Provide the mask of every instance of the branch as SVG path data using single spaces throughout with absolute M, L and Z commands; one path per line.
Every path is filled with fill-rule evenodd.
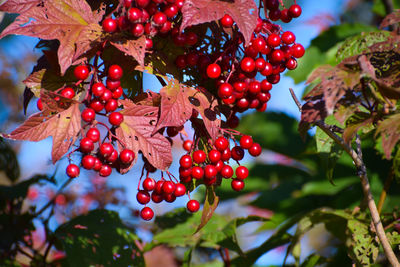
M 394 10 L 394 6 L 392 0 L 382 0 L 383 4 L 385 8 L 385 11 L 387 15 L 392 13 Z
M 373 196 L 371 192 L 369 181 L 367 175 L 367 170 L 362 158 L 361 143 L 360 137 L 357 135 L 356 139 L 357 153 L 353 148 L 346 144 L 342 138 L 330 130 L 329 126 L 322 121 L 314 123 L 347 152 L 352 158 L 362 185 L 363 192 L 368 202 L 368 207 L 370 211 L 372 219 L 376 232 L 381 243 L 385 254 L 392 266 L 396 267 L 400 267 L 400 264 L 396 256 L 393 251 L 385 233 Z M 293 89 L 289 88 L 290 92 L 301 113 L 301 105 L 299 101 L 294 93 Z

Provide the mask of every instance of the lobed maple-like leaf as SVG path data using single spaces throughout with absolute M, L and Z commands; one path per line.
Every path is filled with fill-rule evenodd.
M 182 8 L 182 12 L 183 18 L 181 26 L 182 31 L 186 28 L 193 25 L 219 20 L 226 14 L 230 15 L 236 23 L 241 33 L 243 34 L 246 44 L 250 43 L 252 34 L 257 24 L 257 20 L 258 16 L 257 12 L 258 8 L 254 0 L 236 0 L 233 2 L 214 0 L 186 0 Z
M 20 14 L 27 11 L 28 10 L 39 5 L 44 1 L 42 0 L 8 0 L 0 6 L 0 11 L 3 11 L 11 13 L 16 13 Z
M 52 151 L 52 159 L 53 163 L 57 162 L 69 149 L 75 142 L 78 134 L 81 129 L 81 115 L 78 102 L 60 97 L 60 101 L 54 100 L 55 94 L 50 92 L 42 91 L 41 96 L 44 108 L 44 110 L 31 116 L 19 127 L 9 134 L 2 134 L 3 137 L 15 140 L 40 141 L 50 136 L 53 138 Z
M 162 170 L 166 170 L 172 162 L 171 144 L 169 142 L 162 134 L 158 133 L 152 134 L 156 125 L 158 116 L 158 107 L 151 106 L 137 105 L 129 100 L 120 100 L 120 102 L 124 107 L 121 112 L 124 116 L 124 121 L 116 130 L 116 135 L 126 146 L 126 148 L 130 149 L 136 153 L 136 156 L 140 150 L 144 156 L 155 168 Z M 127 172 L 133 165 L 121 169 L 120 172 L 123 173 Z M 119 144 L 120 151 L 123 144 Z
M 135 40 L 125 40 L 122 42 L 111 42 L 111 44 L 124 53 L 128 55 L 133 57 L 139 64 L 139 65 L 144 66 L 144 61 L 146 49 L 145 48 L 146 38 L 147 37 L 143 36 Z
M 377 126 L 376 136 L 380 134 L 382 137 L 382 144 L 383 150 L 387 159 L 390 159 L 393 149 L 400 139 L 400 114 L 395 114 L 386 118 L 386 119 L 379 123 L 378 128 Z
M 54 0 L 38 1 L 38 4 L 25 5 L 24 8 L 18 8 L 18 4 L 26 2 L 13 0 L 15 1 L 8 2 L 2 5 L 2 11 L 13 13 L 21 13 L 12 24 L 11 24 L 1 33 L 0 38 L 10 34 L 15 34 L 36 37 L 47 40 L 57 39 L 60 43 L 58 54 L 59 62 L 62 74 L 64 74 L 68 67 L 75 63 L 82 54 L 89 50 L 90 46 L 102 33 L 102 29 L 99 23 L 104 14 L 103 10 L 93 12 L 85 0 Z

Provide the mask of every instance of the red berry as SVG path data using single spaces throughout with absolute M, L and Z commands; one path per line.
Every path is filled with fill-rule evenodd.
M 204 172 L 203 168 L 198 166 L 194 166 L 191 170 L 191 176 L 195 179 L 202 179 L 204 176 Z
M 297 58 L 301 58 L 304 55 L 305 51 L 304 47 L 300 44 L 294 44 L 291 48 L 291 50 L 293 57 Z
M 244 152 L 243 148 L 239 146 L 236 146 L 232 148 L 231 152 L 231 156 L 234 160 L 238 161 L 242 160 L 244 156 Z
M 107 161 L 111 163 L 114 163 L 118 158 L 118 154 L 117 150 L 114 150 L 111 154 L 111 155 L 105 158 L 106 160 Z
M 220 151 L 214 149 L 210 151 L 209 150 L 208 157 L 211 163 L 215 164 L 216 163 L 221 159 L 221 155 Z
M 154 216 L 154 213 L 152 209 L 148 207 L 145 207 L 141 210 L 140 215 L 142 219 L 147 221 L 151 220 Z
M 104 102 L 105 103 L 111 99 L 112 99 L 112 92 L 110 90 L 106 89 L 103 94 L 100 98 L 100 100 Z
M 272 47 L 276 47 L 280 45 L 281 41 L 281 39 L 279 35 L 274 33 L 269 35 L 267 40 L 267 44 Z
M 154 203 L 159 203 L 163 201 L 164 199 L 163 195 L 161 194 L 159 194 L 155 192 L 154 191 L 151 195 L 151 198 Z
M 112 91 L 119 87 L 120 87 L 121 82 L 119 81 L 121 80 L 117 80 L 107 79 L 106 82 L 106 87 L 110 90 Z
M 249 57 L 246 57 L 242 59 L 241 64 L 241 69 L 245 72 L 253 72 L 255 69 L 255 62 L 253 58 Z
M 100 149 L 100 154 L 105 158 L 109 157 L 109 155 L 110 157 L 113 151 L 114 151 L 114 147 L 109 143 L 102 143 L 100 146 L 99 151 Z
M 119 126 L 123 121 L 124 118 L 122 114 L 118 112 L 112 112 L 109 116 L 109 123 L 115 126 Z
M 129 149 L 125 149 L 123 150 L 122 150 L 119 156 L 120 160 L 123 164 L 131 164 L 133 161 L 135 157 L 135 153 L 131 150 Z
M 122 87 L 119 87 L 115 89 L 112 93 L 112 98 L 117 99 L 118 99 L 123 95 L 123 91 Z
M 146 50 L 150 50 L 153 46 L 153 42 L 152 39 L 146 38 L 145 42 L 145 46 Z
M 157 181 L 154 191 L 158 194 L 163 194 L 163 189 L 162 189 L 164 182 L 163 180 L 158 180 L 160 181 Z
M 268 62 L 267 61 L 264 69 L 264 70 L 261 71 L 261 73 L 263 76 L 267 76 L 272 74 L 273 69 L 272 65 Z
M 245 135 L 241 137 L 240 142 L 240 146 L 244 149 L 248 149 L 252 146 L 253 142 L 253 141 L 252 137 L 248 135 Z
M 144 190 L 149 191 L 153 191 L 155 189 L 156 183 L 154 179 L 149 177 L 147 177 L 143 182 L 142 187 L 143 185 Z
M 125 7 L 127 8 L 131 7 L 132 3 L 134 0 L 124 0 L 123 2 Z
M 100 170 L 102 166 L 102 162 L 96 157 L 95 158 L 93 170 L 98 171 Z
M 218 92 L 218 96 L 223 99 L 227 98 L 231 96 L 233 92 L 233 87 L 228 83 L 222 83 L 219 87 Z
M 165 15 L 169 18 L 174 18 L 177 14 L 179 10 L 179 8 L 175 5 L 168 5 L 164 10 Z
M 115 111 L 118 107 L 118 103 L 117 100 L 113 99 L 108 100 L 104 107 L 106 112 L 108 113 L 111 112 Z
M 243 166 L 238 166 L 240 167 L 236 168 L 235 173 L 237 177 L 237 179 L 243 180 L 247 178 L 249 174 L 249 171 L 247 167 Z
M 287 31 L 282 34 L 282 41 L 286 44 L 290 44 L 294 43 L 296 39 L 295 35 L 292 32 L 288 31 Z
M 84 121 L 89 123 L 93 121 L 95 118 L 95 112 L 94 110 L 90 108 L 87 108 L 82 111 L 81 116 L 82 120 L 84 120 Z
M 222 151 L 224 151 L 227 147 L 228 149 L 229 143 L 227 139 L 223 137 L 218 137 L 220 138 L 217 138 L 214 144 L 217 150 Z
M 187 66 L 186 57 L 185 55 L 178 55 L 175 60 L 175 64 L 179 69 L 183 69 Z
M 137 8 L 130 8 L 128 11 L 128 20 L 132 22 L 133 23 L 137 22 L 142 18 L 143 14 L 141 10 Z
M 120 16 L 117 20 L 117 24 L 119 29 L 122 30 L 126 30 L 129 26 L 129 21 L 127 17 L 128 16 Z
M 264 39 L 265 38 L 259 37 L 255 38 L 252 42 L 252 45 L 251 45 L 254 50 L 258 52 L 261 52 L 265 47 L 266 43 Z
M 39 98 L 37 102 L 37 106 L 38 110 L 42 111 L 43 110 L 43 106 L 41 98 Z
M 221 156 L 221 160 L 224 161 L 229 161 L 229 160 L 231 157 L 231 150 L 229 148 L 228 146 L 228 148 L 223 151 L 222 150 Z
M 229 165 L 224 165 L 222 168 L 221 172 L 220 172 L 222 176 L 222 177 L 227 178 L 231 178 L 233 174 L 233 170 L 231 166 Z
M 183 145 L 183 149 L 187 151 L 190 151 L 191 147 L 192 147 L 193 143 L 191 140 L 188 140 L 184 141 Z
M 105 32 L 109 33 L 113 33 L 117 31 L 117 29 L 118 25 L 116 20 L 111 18 L 106 18 L 102 23 L 102 27 Z
M 86 138 L 82 138 L 80 142 L 80 148 L 81 152 L 85 153 L 89 153 L 94 150 L 94 145 L 93 141 L 89 138 L 85 137 Z
M 186 193 L 186 189 L 185 185 L 181 184 L 182 183 L 177 183 L 176 186 L 174 193 L 175 196 L 178 197 L 182 196 Z
M 200 205 L 198 201 L 196 200 L 190 200 L 189 202 L 188 200 L 187 207 L 188 211 L 192 212 L 193 213 L 198 211 L 200 207 Z
M 300 16 L 302 12 L 302 10 L 300 6 L 296 4 L 295 4 L 291 6 L 290 6 L 289 10 L 289 14 L 294 18 L 296 18 Z
M 138 202 L 139 203 L 143 205 L 144 205 L 150 202 L 150 195 L 147 191 L 143 190 L 141 190 L 137 192 L 136 198 Z
M 89 71 L 88 67 L 84 65 L 80 65 L 80 66 L 75 67 L 74 72 L 74 76 L 79 80 L 85 80 L 87 79 L 89 75 Z
M 249 85 L 248 88 L 248 92 L 254 95 L 255 94 L 256 94 L 261 91 L 261 86 L 260 82 L 256 81 L 252 81 Z
M 104 106 L 100 100 L 94 99 L 90 102 L 89 107 L 92 109 L 96 112 L 100 112 L 104 107 Z
M 286 69 L 293 70 L 297 68 L 297 63 L 296 59 L 292 58 L 291 58 L 287 60 L 285 66 L 288 68 Z
M 103 164 L 100 169 L 99 171 L 99 175 L 103 177 L 108 177 L 110 174 L 111 176 L 112 170 L 111 166 L 107 164 Z
M 206 165 L 204 169 L 204 174 L 205 178 L 210 179 L 217 175 L 217 173 L 218 173 L 216 168 L 214 167 L 216 166 L 210 165 Z
M 104 83 L 99 82 L 98 83 L 94 83 L 91 88 L 92 94 L 98 97 L 102 96 L 106 89 L 106 87 L 102 84 Z
M 259 156 L 261 154 L 262 150 L 261 146 L 257 143 L 253 143 L 253 144 L 248 150 L 250 155 L 251 155 L 255 157 Z
M 225 104 L 227 105 L 231 105 L 231 104 L 235 103 L 236 99 L 237 98 L 233 95 L 231 95 L 227 98 L 224 98 L 222 99 Z
M 258 58 L 255 60 L 255 64 L 257 71 L 261 72 L 262 71 L 265 69 L 266 65 L 266 61 L 262 58 L 260 58 L 262 57 Z
M 180 47 L 185 45 L 186 43 L 186 34 L 184 33 L 180 33 L 174 36 L 173 37 L 173 41 L 175 45 L 180 46 Z
M 175 191 L 176 187 L 176 185 L 171 181 L 165 181 L 162 186 L 162 192 L 167 195 L 170 194 L 171 194 Z
M 111 65 L 108 70 L 108 77 L 113 80 L 119 80 L 121 79 L 123 75 L 123 71 L 121 67 L 118 65 Z
M 235 82 L 233 86 L 233 87 L 235 91 L 241 93 L 239 92 L 243 92 L 246 91 L 247 87 L 247 84 L 244 82 Z
M 94 142 L 98 142 L 100 138 L 100 131 L 96 128 L 91 128 L 87 131 L 86 136 L 86 137 L 90 139 Z
M 91 155 L 85 155 L 82 159 L 81 163 L 84 168 L 89 170 L 93 168 L 95 164 L 95 157 Z
M 181 177 L 186 177 L 190 176 L 192 172 L 191 168 L 185 168 L 181 166 L 179 169 L 180 178 Z
M 231 183 L 231 186 L 233 190 L 237 191 L 241 191 L 244 187 L 245 183 L 244 185 L 244 181 L 237 179 L 233 179 Z
M 231 16 L 227 14 L 225 14 L 220 20 L 221 25 L 226 28 L 232 27 L 232 26 L 234 22 Z
M 156 25 L 160 26 L 166 22 L 167 20 L 167 16 L 162 12 L 157 12 L 153 17 L 153 21 Z
M 176 199 L 176 195 L 175 197 L 174 193 L 170 194 L 164 195 L 164 199 L 166 202 L 171 203 L 175 201 Z
M 269 92 L 272 88 L 272 84 L 267 81 L 269 80 L 264 79 L 263 81 L 262 79 L 260 86 L 261 84 L 261 91 L 264 92 Z
M 196 152 L 195 150 L 192 156 L 193 156 L 193 161 L 198 164 L 204 163 L 207 157 L 206 153 L 202 150 L 197 150 Z
M 75 95 L 75 91 L 71 88 L 69 87 L 67 87 L 63 89 L 60 94 L 64 97 L 70 99 L 72 99 Z
M 196 33 L 192 32 L 188 32 L 186 35 L 186 39 L 185 41 L 187 45 L 191 46 L 195 45 L 198 41 L 198 37 Z
M 180 162 L 180 166 L 182 166 L 184 168 L 190 168 L 192 165 L 192 158 L 188 155 L 183 155 L 180 159 L 179 164 Z
M 239 107 L 241 109 L 245 110 L 247 109 L 249 105 L 249 101 L 245 98 L 243 98 L 239 99 L 236 103 L 237 107 Z
M 78 166 L 74 164 L 72 164 L 72 163 L 68 165 L 66 169 L 66 173 L 70 178 L 74 178 L 78 176 L 79 176 L 80 172 L 80 170 Z
M 278 9 L 274 10 L 271 10 L 269 13 L 269 17 L 271 21 L 276 21 L 280 19 L 281 17 L 281 11 Z
M 220 160 L 214 165 L 218 173 L 221 172 L 222 168 L 223 168 L 224 164 L 222 160 Z
M 136 3 L 138 7 L 144 8 L 145 7 L 150 3 L 150 0 L 135 0 Z
M 214 79 L 219 77 L 221 73 L 221 69 L 219 65 L 215 63 L 208 65 L 207 69 L 206 73 L 207 71 L 207 76 L 210 78 Z

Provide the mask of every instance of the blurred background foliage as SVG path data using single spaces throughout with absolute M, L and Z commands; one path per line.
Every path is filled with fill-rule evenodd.
M 233 192 L 227 180 L 216 192 L 222 202 L 211 220 L 201 231 L 194 232 L 201 221 L 201 213 L 189 214 L 182 207 L 163 214 L 149 224 L 138 220 L 138 206 L 134 199 L 137 177 L 130 179 L 128 187 L 126 177 L 115 177 L 120 183 L 105 182 L 103 178 L 87 176 L 71 183 L 63 173 L 49 165 L 31 166 L 33 170 L 22 172 L 19 165 L 27 164 L 19 154 L 22 143 L 9 143 L 0 139 L 0 266 L 133 266 L 160 266 L 260 266 L 275 265 L 302 266 L 369 266 L 388 266 L 377 243 L 371 236 L 370 224 L 359 179 L 350 157 L 338 150 L 333 159 L 331 153 L 323 152 L 324 144 L 330 140 L 317 130 L 309 132 L 304 141 L 297 131 L 298 121 L 284 112 L 272 112 L 244 114 L 237 130 L 253 136 L 264 148 L 262 156 L 255 161 L 248 161 L 251 176 L 246 179 L 245 189 L 239 193 Z M 377 26 L 386 12 L 383 0 L 351 0 L 346 2 L 342 13 L 330 15 L 316 14 L 308 21 L 319 27 L 321 32 L 310 44 L 304 57 L 300 60 L 298 69 L 287 74 L 301 88 L 311 71 L 323 64 L 336 65 L 343 58 L 358 52 L 363 47 L 347 45 L 347 51 L 339 50 L 345 42 L 358 42 L 365 33 L 378 32 Z M 17 48 L 26 52 L 11 57 L 8 50 L 22 40 L 17 37 L 8 37 L 0 40 L 0 74 L 1 132 L 6 132 L 24 118 L 22 111 L 23 78 L 30 72 L 37 55 L 22 44 Z M 383 159 L 382 153 L 373 137 L 373 132 L 363 136 L 363 152 L 374 197 L 378 200 L 390 172 L 391 162 Z M 400 226 L 396 221 L 399 215 L 400 189 L 398 182 L 393 182 L 387 192 L 387 197 L 382 208 L 382 219 L 396 253 L 400 253 Z M 5 14 L 0 25 L 0 32 L 16 17 Z M 281 102 L 282 110 L 288 105 L 294 105 L 291 98 L 274 100 Z M 204 195 L 204 188 L 199 188 L 195 197 L 200 200 Z M 159 208 L 157 215 L 172 209 L 164 205 Z M 317 1 L 304 1 L 303 10 Z M 383 40 L 386 35 L 376 35 L 372 41 Z M 394 8 L 400 8 L 400 0 L 393 0 Z M 28 152 L 34 154 L 48 152 L 39 150 Z

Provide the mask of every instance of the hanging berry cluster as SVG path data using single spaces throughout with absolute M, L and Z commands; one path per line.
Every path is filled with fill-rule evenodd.
M 110 176 L 114 170 L 123 174 L 130 170 L 139 157 L 144 163 L 138 186 L 137 201 L 144 206 L 139 215 L 146 220 L 152 220 L 154 213 L 147 203 L 173 202 L 178 197 L 188 195 L 187 209 L 191 212 L 199 211 L 200 205 L 198 201 L 190 198 L 190 194 L 197 186 L 204 184 L 208 190 L 215 190 L 224 180 L 229 179 L 233 190 L 242 191 L 249 173 L 248 168 L 239 164 L 246 152 L 255 157 L 261 155 L 261 146 L 250 137 L 234 130 L 239 124 L 238 114 L 252 108 L 262 112 L 266 109 L 272 87 L 279 82 L 281 72 L 297 68 L 297 59 L 304 55 L 304 49 L 292 32 L 283 30 L 275 21 L 280 20 L 287 23 L 301 15 L 301 7 L 295 3 L 286 10 L 282 2 L 275 0 L 260 1 L 259 11 L 264 9 L 264 16 L 243 12 L 235 23 L 239 11 L 256 9 L 253 0 L 233 1 L 204 0 L 198 3 L 193 0 L 120 0 L 117 5 L 103 6 L 91 15 L 81 10 L 93 9 L 94 3 L 72 3 L 71 8 L 87 23 L 81 25 L 80 38 L 88 38 L 74 42 L 73 61 L 66 62 L 62 48 L 72 40 L 61 36 L 46 36 L 31 29 L 25 34 L 49 40 L 58 39 L 59 43 L 42 43 L 48 48 L 42 60 L 50 64 L 39 64 L 24 83 L 38 97 L 37 106 L 41 112 L 33 115 L 21 126 L 5 137 L 22 140 L 38 141 L 53 136 L 53 163 L 66 154 L 70 162 L 65 171 L 71 179 L 80 176 L 80 167 L 97 172 L 102 177 Z M 190 122 L 194 131 L 193 137 L 183 142 L 183 146 L 187 153 L 180 158 L 179 179 L 167 170 L 172 161 L 172 138 L 180 134 L 181 140 L 184 123 Z M 28 16 L 51 25 L 53 17 L 45 15 L 53 8 L 50 0 L 29 10 Z M 139 79 L 144 71 L 155 75 L 163 86 L 159 93 L 143 89 Z M 63 85 L 57 88 L 48 88 L 45 82 L 48 76 L 42 74 L 48 71 L 57 76 Z M 24 31 L 25 24 L 12 25 L 0 37 L 16 32 L 15 28 Z M 54 58 L 58 58 L 61 69 L 56 71 L 49 69 Z M 157 180 L 151 177 L 157 169 L 161 171 L 161 178 Z M 37 79 L 42 79 L 39 92 L 37 88 Z M 81 161 L 75 163 L 76 154 Z M 33 96 L 25 95 L 27 101 Z M 66 79 L 72 75 L 74 80 Z M 237 163 L 237 168 L 230 161 Z

